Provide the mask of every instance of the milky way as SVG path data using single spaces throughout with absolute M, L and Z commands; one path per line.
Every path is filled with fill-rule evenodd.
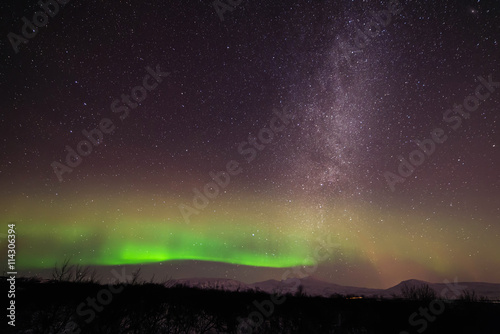
M 407 279 L 500 281 L 500 204 L 498 115 L 500 88 L 492 87 L 491 95 L 454 131 L 443 119 L 443 114 L 475 91 L 481 77 L 499 81 L 499 7 L 495 1 L 372 1 L 297 1 L 244 1 L 221 19 L 209 1 L 134 2 L 69 2 L 16 51 L 7 37 L 10 31 L 22 37 L 23 16 L 31 19 L 38 6 L 35 1 L 10 2 L 2 12 L 1 116 L 0 203 L 4 232 L 9 221 L 17 223 L 17 262 L 26 273 L 38 274 L 67 258 L 84 265 L 145 265 L 160 276 L 214 276 L 250 280 L 280 278 L 284 267 L 314 266 L 314 276 L 334 283 L 383 287 Z M 418 140 L 429 139 L 434 128 L 442 128 L 448 138 L 392 191 L 383 173 L 397 173 L 401 157 L 408 159 Z M 78 151 L 78 145 L 93 128 L 105 132 L 86 157 Z M 67 165 L 68 146 L 82 159 L 59 179 L 52 166 Z M 314 256 L 314 249 L 327 241 L 335 245 L 325 261 Z M 151 74 L 155 67 L 168 74 L 160 78 Z M 216 173 L 229 177 L 226 182 L 211 179 Z M 129 95 L 129 102 L 113 102 Z M 276 117 L 288 109 L 287 119 Z M 148 97 L 132 101 L 145 91 Z

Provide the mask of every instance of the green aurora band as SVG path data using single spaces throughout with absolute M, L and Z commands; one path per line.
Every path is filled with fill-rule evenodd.
M 167 225 L 160 223 L 129 223 L 122 227 L 103 228 L 75 225 L 71 226 L 59 225 L 31 225 L 17 224 L 17 231 L 24 239 L 23 245 L 50 245 L 45 247 L 27 247 L 19 244 L 18 265 L 23 268 L 43 268 L 50 267 L 70 257 L 72 262 L 84 265 L 117 265 L 151 263 L 175 260 L 194 260 L 211 261 L 252 266 L 281 268 L 302 265 L 314 265 L 315 261 L 311 257 L 311 245 L 304 237 L 297 234 L 282 235 L 265 233 L 261 230 L 257 233 L 244 224 L 240 224 L 237 231 L 228 232 L 223 223 L 215 227 L 207 224 L 205 228 L 185 226 Z M 77 254 L 74 253 L 75 248 L 79 250 Z

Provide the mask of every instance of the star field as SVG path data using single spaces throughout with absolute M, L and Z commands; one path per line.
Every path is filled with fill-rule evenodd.
M 128 1 L 70 1 L 15 52 L 7 36 L 11 32 L 22 36 L 23 15 L 30 20 L 39 7 L 34 1 L 3 2 L 0 78 L 0 207 L 3 226 L 17 222 L 18 261 L 24 270 L 35 273 L 68 258 L 85 265 L 151 265 L 163 275 L 228 277 L 248 281 L 281 277 L 282 267 L 318 265 L 313 275 L 334 283 L 383 287 L 411 278 L 435 281 L 458 276 L 461 281 L 500 281 L 500 252 L 499 103 L 499 7 L 495 1 L 395 1 L 394 13 L 375 29 L 370 26 L 374 14 L 391 8 L 390 1 L 244 1 L 220 19 L 210 1 L 147 1 L 139 3 Z M 392 189 L 384 173 L 390 172 L 401 178 L 398 166 L 418 148 L 415 141 L 429 139 L 437 127 L 448 137 L 415 169 Z M 454 129 L 442 116 L 450 109 L 449 117 L 461 115 L 453 110 L 478 88 L 489 96 Z M 327 237 L 337 245 L 326 261 L 316 262 L 311 251 Z M 78 151 L 79 142 L 87 140 L 93 151 L 85 156 Z M 103 134 L 95 143 L 81 132 L 95 129 Z M 53 162 L 72 169 L 58 176 Z M 68 159 L 68 147 L 81 157 Z M 490 77 L 491 86 L 481 84 Z M 219 183 L 211 177 L 219 172 Z

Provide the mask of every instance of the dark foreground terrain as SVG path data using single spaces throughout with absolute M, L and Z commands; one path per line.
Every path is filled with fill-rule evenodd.
M 309 297 L 300 292 L 281 296 L 252 291 L 236 292 L 216 290 L 205 290 L 181 286 L 167 287 L 161 284 L 148 284 L 104 285 L 95 283 L 59 282 L 53 281 L 41 283 L 35 280 L 17 278 L 16 282 L 15 303 L 15 327 L 7 325 L 8 318 L 3 317 L 2 326 L 9 333 L 108 333 L 112 334 L 125 333 L 147 334 L 152 333 L 374 333 L 451 333 L 500 334 L 500 304 L 494 302 L 458 300 L 452 302 L 434 299 L 408 300 L 399 298 L 389 299 L 363 298 L 350 296 Z M 3 276 L 1 282 L 1 291 L 8 291 L 8 283 Z

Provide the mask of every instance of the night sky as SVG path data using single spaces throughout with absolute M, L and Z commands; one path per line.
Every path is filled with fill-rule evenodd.
M 436 282 L 447 280 L 500 282 L 500 106 L 500 7 L 497 1 L 328 1 L 316 0 L 242 1 L 234 7 L 214 6 L 211 1 L 69 1 L 47 17 L 48 23 L 34 31 L 24 28 L 30 38 L 23 37 L 23 17 L 30 21 L 40 8 L 35 1 L 2 1 L 0 56 L 0 182 L 1 242 L 5 246 L 8 222 L 17 223 L 17 264 L 27 273 L 36 274 L 67 258 L 84 265 L 145 265 L 158 276 L 187 277 L 226 277 L 248 282 L 281 277 L 286 267 L 305 266 L 318 279 L 341 284 L 384 287 L 412 278 Z M 328 256 L 319 260 L 313 250 L 329 244 Z M 6 264 L 6 246 L 0 258 Z

